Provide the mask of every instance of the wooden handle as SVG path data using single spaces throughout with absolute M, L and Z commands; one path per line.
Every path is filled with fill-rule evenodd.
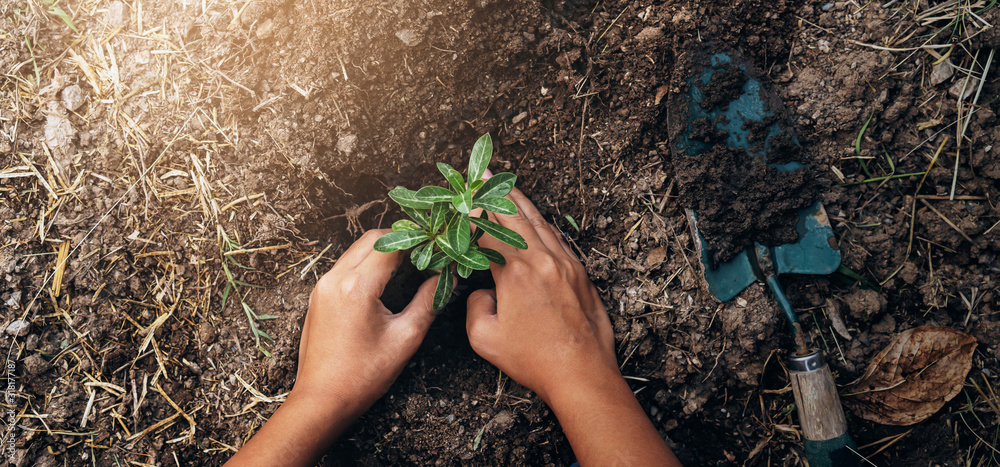
M 828 366 L 818 351 L 810 355 L 792 358 L 790 375 L 801 426 L 805 439 L 813 441 L 825 441 L 843 436 L 847 431 L 847 424 L 834 381 Z

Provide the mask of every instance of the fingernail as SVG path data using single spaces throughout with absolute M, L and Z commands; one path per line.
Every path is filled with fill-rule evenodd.
M 487 168 L 487 170 L 486 168 L 482 177 L 483 180 L 487 180 L 491 178 L 493 175 L 491 171 Z

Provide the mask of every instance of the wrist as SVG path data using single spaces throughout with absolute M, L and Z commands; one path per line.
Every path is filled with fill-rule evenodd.
M 368 401 L 341 393 L 328 391 L 317 391 L 295 386 L 282 406 L 288 415 L 302 422 L 302 426 L 307 426 L 322 438 L 331 442 L 343 432 L 351 423 L 362 415 L 373 404 Z
M 317 393 L 308 393 L 300 388 L 292 391 L 284 402 L 250 441 L 230 460 L 229 465 L 249 466 L 292 465 L 314 465 L 334 440 L 341 435 L 354 420 L 363 412 L 359 405 L 333 399 L 324 399 Z
M 583 373 L 575 373 L 572 377 L 556 380 L 548 387 L 538 392 L 540 397 L 558 414 L 565 409 L 576 409 L 582 406 L 594 406 L 614 403 L 623 400 L 634 400 L 633 394 L 617 368 L 603 368 Z

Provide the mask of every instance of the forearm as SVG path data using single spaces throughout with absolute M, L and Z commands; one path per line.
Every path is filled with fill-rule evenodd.
M 350 402 L 334 403 L 327 401 L 322 404 L 313 401 L 307 397 L 299 396 L 293 392 L 289 397 L 264 425 L 239 451 L 226 465 L 233 466 L 272 466 L 276 465 L 297 466 L 313 466 L 327 449 L 364 411 L 367 407 L 356 406 Z
M 556 414 L 581 466 L 599 465 L 603 466 L 640 465 L 675 466 L 680 465 L 644 412 L 625 381 L 617 372 L 609 373 L 600 378 L 590 378 L 588 383 L 568 388 L 561 393 L 549 395 L 547 402 Z

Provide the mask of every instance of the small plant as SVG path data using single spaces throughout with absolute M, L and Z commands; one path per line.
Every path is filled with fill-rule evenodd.
M 245 270 L 254 270 L 240 263 L 233 257 L 233 253 L 242 250 L 240 244 L 229 237 L 222 228 L 218 227 L 220 238 L 220 255 L 222 259 L 222 265 L 226 278 L 226 285 L 223 292 L 220 310 L 225 310 L 231 292 L 235 292 L 247 317 L 250 329 L 258 349 L 267 357 L 271 357 L 271 353 L 261 344 L 261 336 L 273 343 L 274 339 L 259 327 L 258 321 L 277 319 L 277 316 L 264 314 L 264 315 L 257 314 L 246 302 L 244 298 L 244 293 L 241 287 L 250 288 L 262 288 L 261 286 L 248 283 L 237 279 L 230 268 L 230 264 Z
M 69 14 L 59 6 L 59 0 L 54 1 L 50 0 L 45 0 L 45 3 L 49 5 L 47 12 L 61 19 L 74 33 L 79 34 L 79 30 L 75 26 L 71 15 Z
M 491 262 L 503 265 L 506 259 L 498 252 L 478 245 L 478 240 L 486 233 L 500 241 L 519 249 L 527 249 L 526 241 L 514 231 L 488 220 L 486 211 L 507 215 L 517 214 L 516 205 L 504 197 L 515 187 L 516 177 L 513 173 L 499 173 L 484 181 L 482 177 L 491 159 L 493 149 L 490 134 L 485 134 L 477 140 L 473 147 L 467 172 L 467 180 L 449 164 L 437 163 L 438 168 L 447 180 L 449 187 L 427 186 L 415 191 L 399 186 L 387 193 L 410 218 L 396 221 L 392 226 L 393 231 L 379 238 L 374 245 L 374 250 L 385 253 L 412 248 L 410 259 L 419 270 L 440 270 L 441 274 L 434 295 L 433 308 L 438 311 L 447 303 L 453 291 L 453 273 L 465 279 L 475 270 L 487 270 Z M 477 208 L 484 209 L 480 216 L 470 216 L 470 212 Z M 472 234 L 470 224 L 477 226 L 476 232 Z

